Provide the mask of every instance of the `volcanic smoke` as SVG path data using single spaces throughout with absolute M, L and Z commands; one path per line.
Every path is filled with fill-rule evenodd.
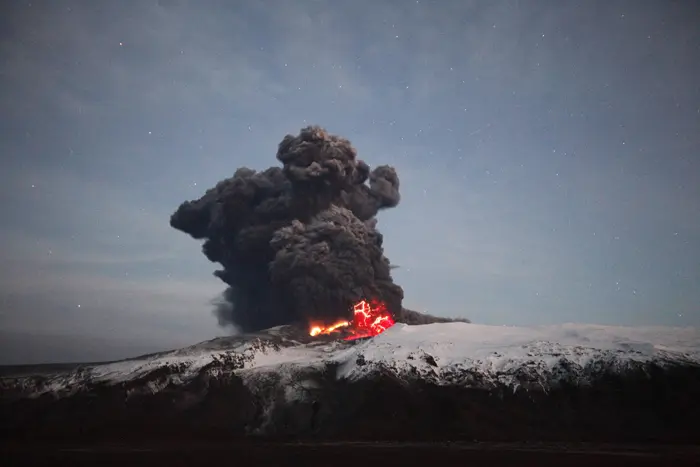
M 344 321 L 357 331 L 363 324 L 358 320 L 357 307 L 366 305 L 374 312 L 379 308 L 391 324 L 406 317 L 410 321 L 447 321 L 402 309 L 403 289 L 392 280 L 390 263 L 383 253 L 383 237 L 376 228 L 378 210 L 394 207 L 399 203 L 399 179 L 393 167 L 382 165 L 371 171 L 368 165 L 357 158 L 356 150 L 347 139 L 330 134 L 319 126 L 308 126 L 296 136 L 287 134 L 279 144 L 276 156 L 283 167 L 272 167 L 260 172 L 247 168 L 239 168 L 232 177 L 221 181 L 197 200 L 184 202 L 171 217 L 169 225 L 197 239 L 204 239 L 202 250 L 208 259 L 223 266 L 213 273 L 228 285 L 215 309 L 220 325 L 233 325 L 246 333 L 285 324 L 311 324 L 322 329 Z

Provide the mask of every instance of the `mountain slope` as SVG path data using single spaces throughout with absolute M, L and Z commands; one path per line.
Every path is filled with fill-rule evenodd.
M 2 378 L 0 382 L 2 431 L 7 434 L 56 436 L 136 434 L 154 436 L 304 436 L 359 439 L 448 437 L 459 439 L 594 439 L 598 440 L 685 439 L 700 434 L 692 418 L 700 416 L 698 406 L 689 394 L 700 393 L 700 333 L 695 328 L 630 328 L 572 324 L 535 327 L 504 327 L 457 323 L 416 326 L 398 324 L 373 339 L 350 342 L 308 338 L 305 331 L 290 326 L 274 328 L 261 333 L 215 339 L 183 349 L 56 373 Z

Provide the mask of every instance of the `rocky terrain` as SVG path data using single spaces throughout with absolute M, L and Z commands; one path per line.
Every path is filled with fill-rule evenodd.
M 329 337 L 310 338 L 305 331 L 290 326 L 274 328 L 261 333 L 219 338 L 183 349 L 104 364 L 2 369 L 0 384 L 0 429 L 5 439 L 122 439 L 285 440 L 520 441 L 563 441 L 693 443 L 700 439 L 700 403 L 700 333 L 694 328 L 632 328 L 583 325 L 563 325 L 526 328 L 455 323 L 442 323 L 419 326 L 398 324 L 375 338 L 347 342 Z

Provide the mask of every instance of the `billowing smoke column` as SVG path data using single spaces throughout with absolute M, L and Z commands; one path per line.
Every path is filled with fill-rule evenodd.
M 391 166 L 379 166 L 370 172 L 368 165 L 356 158 L 356 152 L 348 140 L 328 133 L 320 127 L 311 126 L 301 130 L 298 136 L 287 135 L 278 146 L 277 159 L 284 165 L 259 172 L 245 168 L 238 169 L 233 176 L 220 182 L 197 200 L 183 203 L 171 217 L 170 225 L 198 239 L 205 239 L 202 250 L 209 260 L 221 264 L 223 268 L 214 274 L 229 285 L 215 311 L 221 325 L 233 324 L 243 331 L 255 331 L 282 324 L 336 321 L 340 319 L 352 319 L 352 305 L 364 299 L 380 300 L 397 320 L 401 319 L 403 290 L 392 281 L 390 263 L 383 253 L 383 236 L 377 231 L 375 217 L 380 209 L 395 207 L 400 201 L 398 176 Z

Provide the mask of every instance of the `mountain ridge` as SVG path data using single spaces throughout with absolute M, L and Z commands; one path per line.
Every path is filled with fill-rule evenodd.
M 433 436 L 503 440 L 525 436 L 543 439 L 582 435 L 581 429 L 595 427 L 587 436 L 655 439 L 686 438 L 700 431 L 689 422 L 700 413 L 687 394 L 700 387 L 700 336 L 696 328 L 633 328 L 574 324 L 525 327 L 445 323 L 416 326 L 398 324 L 376 337 L 355 341 L 310 338 L 302 328 L 282 326 L 258 333 L 218 338 L 181 349 L 104 364 L 84 366 L 64 373 L 0 378 L 0 425 L 4 433 L 50 436 L 84 433 L 108 435 L 131 430 L 161 436 L 196 432 L 237 437 L 277 437 L 292 436 L 355 439 L 423 438 Z M 629 405 L 636 400 L 641 408 Z M 668 431 L 659 430 L 666 423 Z

